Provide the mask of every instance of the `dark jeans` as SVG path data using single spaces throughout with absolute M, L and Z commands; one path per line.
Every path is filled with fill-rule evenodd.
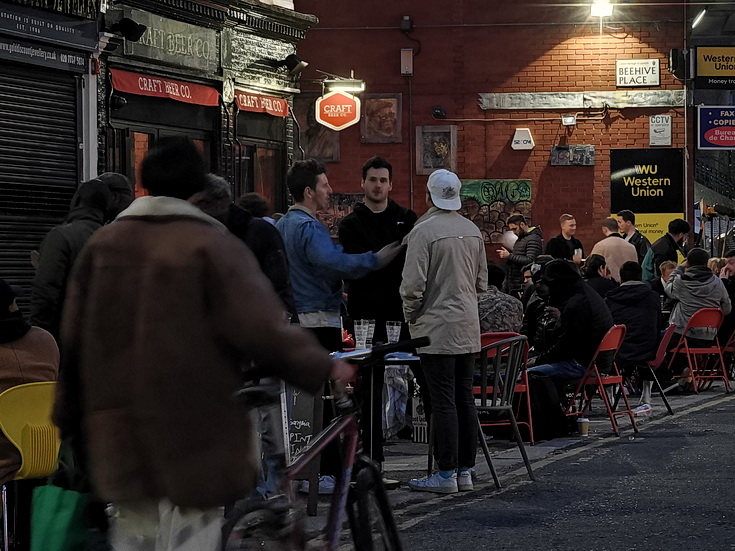
M 440 470 L 449 470 L 474 466 L 477 449 L 477 437 L 478 433 L 477 414 L 472 390 L 475 354 L 447 355 L 421 354 L 421 362 L 428 384 L 432 402 L 436 452 L 438 466 Z

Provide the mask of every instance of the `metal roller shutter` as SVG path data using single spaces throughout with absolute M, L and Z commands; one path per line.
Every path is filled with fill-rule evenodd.
M 30 251 L 38 249 L 41 241 L 50 228 L 61 221 L 68 212 L 71 199 L 78 184 L 79 165 L 78 80 L 73 74 L 5 63 L 0 66 L 0 276 L 29 290 L 34 271 L 30 262 Z M 28 291 L 19 302 L 27 313 Z

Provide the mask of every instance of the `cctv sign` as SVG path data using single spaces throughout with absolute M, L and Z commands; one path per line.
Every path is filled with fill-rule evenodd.
M 317 121 L 321 124 L 331 129 L 340 131 L 359 122 L 361 105 L 359 98 L 344 92 L 331 92 L 317 99 L 315 107 Z
M 672 146 L 672 119 L 670 115 L 653 115 L 649 117 L 649 146 Z

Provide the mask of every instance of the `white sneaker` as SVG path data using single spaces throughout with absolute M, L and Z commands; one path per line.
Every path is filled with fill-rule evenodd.
M 459 491 L 470 491 L 474 490 L 474 488 L 471 471 L 467 470 L 468 471 L 459 471 L 457 478 L 457 485 Z
M 432 475 L 432 476 L 420 479 L 413 479 L 408 482 L 408 486 L 413 490 L 420 491 L 424 491 L 443 494 L 448 494 L 457 493 L 458 491 L 457 475 L 454 473 L 448 478 L 443 478 L 438 471 Z
M 323 476 L 319 476 L 318 485 L 318 495 L 330 495 L 334 493 L 336 484 L 335 476 L 325 475 Z M 310 485 L 309 480 L 303 480 L 299 488 L 299 492 L 309 494 Z

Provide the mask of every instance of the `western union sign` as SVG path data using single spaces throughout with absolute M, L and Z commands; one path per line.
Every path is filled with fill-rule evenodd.
M 698 87 L 705 88 L 733 88 L 735 85 L 735 47 L 697 47 L 697 52 L 696 83 Z

